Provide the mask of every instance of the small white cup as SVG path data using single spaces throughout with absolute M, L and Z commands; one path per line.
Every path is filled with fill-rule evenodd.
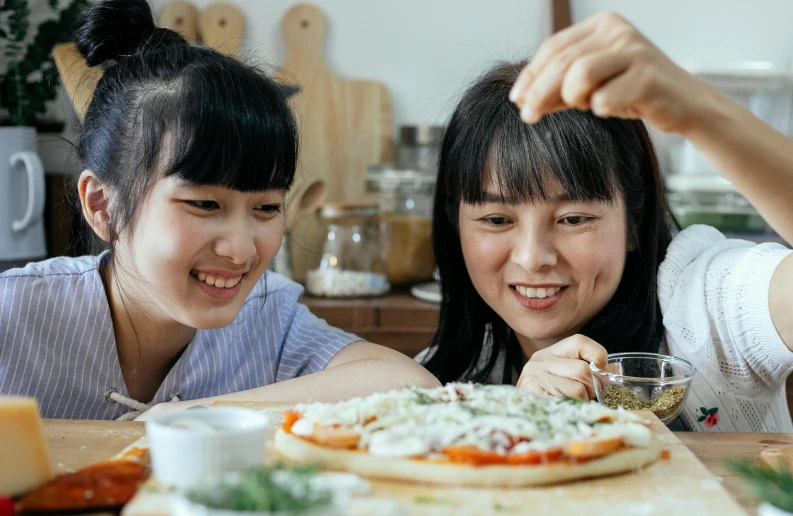
M 182 489 L 198 487 L 218 474 L 230 471 L 240 471 L 264 464 L 270 418 L 265 414 L 247 409 L 227 407 L 211 407 L 168 413 L 145 423 L 150 445 L 154 475 L 162 483 Z M 179 421 L 187 423 L 181 427 Z

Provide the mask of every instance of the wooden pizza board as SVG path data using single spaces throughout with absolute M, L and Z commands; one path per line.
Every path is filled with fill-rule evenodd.
M 279 82 L 300 87 L 300 92 L 289 98 L 298 122 L 300 137 L 300 158 L 296 178 L 297 183 L 319 179 L 326 182 L 328 203 L 377 201 L 374 195 L 366 193 L 365 180 L 367 166 L 372 163 L 393 161 L 392 120 L 392 107 L 390 94 L 384 85 L 374 81 L 346 79 L 334 73 L 325 62 L 322 52 L 328 23 L 324 14 L 317 6 L 299 3 L 288 10 L 280 24 L 286 45 L 286 59 L 274 76 Z M 316 217 L 308 217 L 290 229 L 293 278 L 302 281 L 308 268 L 321 252 L 326 235 Z
M 650 412 L 642 412 L 652 422 L 654 430 L 671 456 L 637 472 L 540 488 L 482 489 L 463 487 L 424 486 L 401 482 L 368 479 L 373 487 L 369 497 L 395 499 L 407 514 L 542 514 L 591 516 L 598 514 L 685 515 L 711 514 L 725 516 L 746 514 L 744 510 L 731 498 L 718 479 L 711 474 L 689 449 Z M 159 516 L 168 514 L 169 495 L 158 492 L 157 482 L 152 479 L 124 509 L 122 516 Z M 222 402 L 214 405 L 236 406 L 266 411 L 279 423 L 282 412 L 293 404 L 253 402 Z M 277 459 L 274 451 L 270 450 L 270 459 Z

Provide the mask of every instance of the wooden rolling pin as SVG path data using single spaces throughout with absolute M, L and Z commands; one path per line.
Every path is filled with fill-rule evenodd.
M 762 451 L 760 455 L 761 462 L 765 465 L 779 471 L 785 470 L 793 472 L 793 446 L 789 446 L 785 447 L 771 448 Z

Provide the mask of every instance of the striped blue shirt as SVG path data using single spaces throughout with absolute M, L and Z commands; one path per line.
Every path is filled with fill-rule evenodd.
M 56 258 L 0 273 L 0 394 L 30 396 L 38 399 L 43 417 L 81 419 L 116 419 L 131 409 L 104 398 L 109 388 L 129 397 L 119 364 L 110 310 L 98 269 L 101 256 L 75 258 Z M 163 381 L 152 403 L 166 402 L 176 393 L 183 400 L 209 397 L 258 387 L 320 371 L 344 346 L 362 339 L 331 327 L 313 315 L 299 301 L 303 291 L 302 286 L 268 271 L 255 286 L 234 322 L 225 328 L 198 331 Z

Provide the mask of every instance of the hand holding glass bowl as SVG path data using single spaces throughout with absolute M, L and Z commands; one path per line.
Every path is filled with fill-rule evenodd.
M 689 362 L 683 359 L 665 355 L 651 353 L 630 352 L 609 355 L 607 366 L 603 369 L 598 368 L 594 363 L 590 363 L 597 400 L 602 404 L 612 408 L 622 407 L 628 410 L 648 410 L 654 413 L 663 423 L 668 424 L 677 417 L 685 401 L 691 381 L 696 373 L 694 366 Z

